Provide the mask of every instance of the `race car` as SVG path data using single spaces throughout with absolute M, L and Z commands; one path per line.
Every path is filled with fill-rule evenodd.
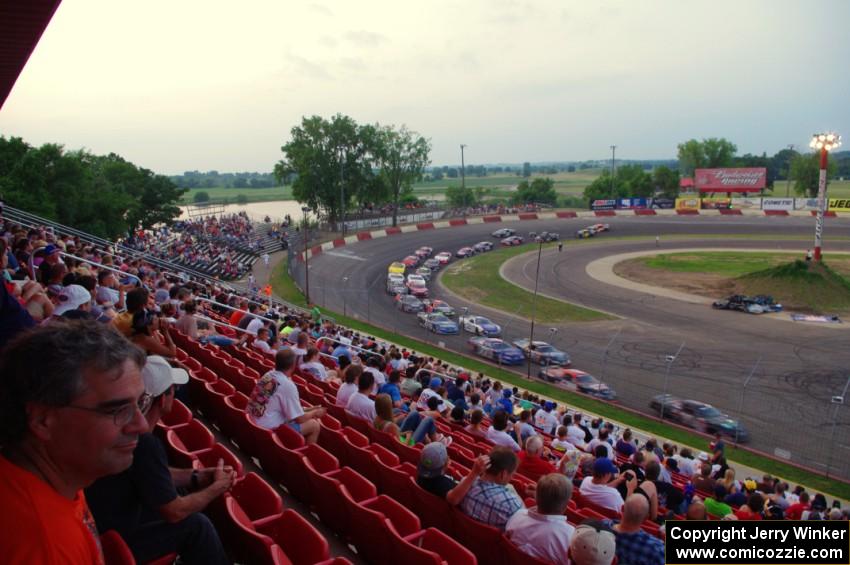
M 432 272 L 430 268 L 424 266 L 418 268 L 415 273 L 420 276 L 426 281 L 430 280 L 431 276 L 432 276 Z
M 501 334 L 501 327 L 491 321 L 487 317 L 472 315 L 459 317 L 459 322 L 464 331 L 478 335 L 491 336 L 497 336 Z
M 400 290 L 403 293 L 407 293 L 407 289 L 405 284 L 405 280 L 403 275 L 396 273 L 389 273 L 387 279 L 387 284 L 386 289 L 389 294 L 398 294 Z
M 452 256 L 451 252 L 445 251 L 436 255 L 435 258 L 441 266 L 442 265 L 448 264 Z
M 468 340 L 468 343 L 474 352 L 481 356 L 492 360 L 498 363 L 508 365 L 518 365 L 523 363 L 525 359 L 521 351 L 515 347 L 498 338 L 480 337 L 473 337 Z
M 493 237 L 500 238 L 504 238 L 512 236 L 516 233 L 514 229 L 508 228 L 502 228 L 495 231 L 491 234 Z
M 761 314 L 769 311 L 765 306 L 744 295 L 733 295 L 724 300 L 722 300 L 713 302 L 712 307 L 716 309 L 735 310 L 755 314 Z
M 493 249 L 494 247 L 493 243 L 489 241 L 483 241 L 474 245 L 473 248 L 478 253 L 489 251 Z
M 455 256 L 459 258 L 466 258 L 472 256 L 475 252 L 472 247 L 462 247 L 456 252 Z
M 610 226 L 611 225 L 607 224 L 598 223 L 591 226 L 589 227 L 593 229 L 595 233 L 599 233 L 603 232 L 610 231 Z
M 428 290 L 424 279 L 418 275 L 408 275 L 407 287 L 412 295 L 418 298 L 423 298 L 428 296 Z
M 538 243 L 543 242 L 550 242 L 559 240 L 560 237 L 558 233 L 544 231 L 538 234 L 531 235 L 532 231 L 528 237 Z
M 444 301 L 437 299 L 425 299 L 423 302 L 426 312 L 440 313 L 451 318 L 455 316 L 455 312 L 454 308 Z
M 780 312 L 784 309 L 782 305 L 775 302 L 773 297 L 769 295 L 756 295 L 752 297 L 752 301 L 756 304 L 760 305 L 768 312 Z
M 422 303 L 419 299 L 412 295 L 407 294 L 407 295 L 400 294 L 396 296 L 396 305 L 402 312 L 413 313 L 417 313 L 422 311 L 424 307 Z
M 543 369 L 538 373 L 538 377 L 544 380 L 554 383 L 562 388 L 587 394 L 596 398 L 604 400 L 616 400 L 616 395 L 615 391 L 605 384 L 600 382 L 596 378 L 585 372 L 573 369 L 566 369 L 562 367 L 551 367 Z
M 513 341 L 513 345 L 522 350 L 526 357 L 530 356 L 532 362 L 544 365 L 570 366 L 571 362 L 568 354 L 556 348 L 547 342 L 534 340 L 533 347 L 529 348 L 529 340 L 525 338 L 517 340 Z
M 433 271 L 438 269 L 441 265 L 440 261 L 435 258 L 430 258 L 423 262 L 423 267 L 427 268 Z
M 411 255 L 404 258 L 401 262 L 407 267 L 412 268 L 418 266 L 420 260 L 416 255 Z
M 694 400 L 680 399 L 668 394 L 655 396 L 650 403 L 650 408 L 661 415 L 663 405 L 664 411 L 663 417 L 708 434 L 719 433 L 738 442 L 748 442 L 749 434 L 738 421 L 732 419 L 709 404 Z
M 502 246 L 515 246 L 523 244 L 523 238 L 519 236 L 511 236 L 502 240 L 501 243 Z
M 586 239 L 592 237 L 594 234 L 594 232 L 587 228 L 583 228 L 585 229 L 580 229 L 575 232 L 575 237 L 579 239 Z
M 425 284 L 425 278 L 420 275 L 415 273 L 407 274 L 406 282 L 408 286 L 412 283 L 423 285 Z
M 388 269 L 388 273 L 402 274 L 403 275 L 406 269 L 406 265 L 401 262 L 394 262 L 390 264 Z
M 414 253 L 418 257 L 422 259 L 429 258 L 433 251 L 432 247 L 419 247 Z
M 443 314 L 438 312 L 421 312 L 417 314 L 418 323 L 426 329 L 437 334 L 459 334 L 458 324 L 447 317 Z

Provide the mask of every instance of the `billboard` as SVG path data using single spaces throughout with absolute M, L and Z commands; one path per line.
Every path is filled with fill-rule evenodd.
M 675 204 L 676 210 L 700 210 L 700 198 L 693 197 L 695 198 L 677 198 Z
M 732 198 L 731 201 L 733 209 L 761 209 L 761 198 Z
M 700 192 L 759 192 L 766 187 L 766 168 L 719 168 L 715 169 L 697 169 L 694 176 L 696 188 Z
M 728 209 L 732 207 L 732 198 L 703 198 L 702 201 L 702 209 Z
M 850 212 L 850 199 L 837 199 L 830 198 L 828 201 L 828 210 L 838 212 Z
M 817 211 L 817 198 L 795 198 L 795 210 Z
M 650 207 L 654 209 L 673 209 L 675 206 L 675 200 L 670 198 L 651 198 L 650 201 Z
M 643 197 L 638 197 L 636 198 L 624 198 L 618 199 L 617 206 L 618 209 L 644 209 L 648 207 L 648 199 Z
M 794 209 L 794 198 L 762 198 L 762 209 L 768 211 L 789 211 Z
M 592 200 L 590 205 L 592 210 L 612 210 L 616 209 L 617 205 L 617 199 L 598 199 L 596 200 Z

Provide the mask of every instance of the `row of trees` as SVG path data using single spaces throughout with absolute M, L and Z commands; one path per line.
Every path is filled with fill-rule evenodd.
M 214 170 L 205 172 L 196 171 L 185 171 L 182 175 L 174 175 L 169 177 L 176 186 L 189 189 L 222 187 L 227 188 L 265 188 L 278 186 L 273 173 L 244 172 L 230 173 L 220 173 Z
M 84 150 L 66 151 L 61 145 L 50 143 L 37 147 L 31 146 L 18 137 L 0 137 L 0 193 L 8 204 L 105 238 L 113 238 L 124 235 L 136 228 L 149 228 L 160 222 L 170 222 L 179 215 L 180 211 L 176 204 L 185 190 L 178 187 L 166 177 L 137 166 L 113 153 L 103 156 L 90 153 Z
M 668 198 L 674 198 L 678 195 L 680 178 L 679 172 L 663 165 L 655 168 L 649 173 L 640 164 L 618 166 L 612 178 L 611 171 L 607 169 L 584 190 L 584 197 L 589 200 L 634 197 L 649 197 L 658 196 Z
M 293 195 L 296 200 L 314 210 L 324 209 L 330 221 L 335 222 L 341 218 L 342 213 L 353 205 L 360 207 L 388 202 L 394 203 L 393 226 L 397 223 L 398 203 L 411 194 L 413 183 L 422 178 L 425 168 L 428 164 L 431 147 L 430 141 L 405 127 L 383 126 L 376 124 L 359 124 L 352 118 L 338 114 L 328 120 L 319 116 L 303 117 L 301 125 L 292 128 L 290 141 L 280 148 L 285 156 L 274 166 L 274 176 L 282 183 L 292 179 Z

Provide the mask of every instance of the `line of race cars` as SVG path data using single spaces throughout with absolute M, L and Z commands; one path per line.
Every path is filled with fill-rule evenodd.
M 735 310 L 753 314 L 759 314 L 773 312 L 782 312 L 783 306 L 775 302 L 773 297 L 769 295 L 758 295 L 751 297 L 743 295 L 731 295 L 726 299 L 713 302 L 712 306 L 716 309 L 729 310 Z
M 574 236 L 579 239 L 586 239 L 594 236 L 600 233 L 610 231 L 610 225 L 606 224 L 598 223 L 576 231 Z

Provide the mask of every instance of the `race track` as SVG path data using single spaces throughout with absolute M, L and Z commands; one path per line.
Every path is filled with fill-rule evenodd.
M 310 293 L 316 303 L 403 334 L 468 354 L 467 335 L 438 337 L 418 326 L 414 315 L 400 313 L 384 290 L 387 265 L 423 245 L 450 252 L 485 239 L 496 240 L 488 234 L 500 227 L 512 227 L 524 236 L 530 231 L 558 231 L 565 243 L 563 252 L 545 250 L 541 264 L 540 292 L 617 315 L 619 320 L 561 325 L 555 335 L 537 323 L 534 338 L 548 340 L 571 354 L 573 367 L 590 372 L 614 388 L 622 405 L 647 412 L 650 399 L 665 390 L 666 356 L 674 354 L 683 342 L 685 348 L 670 369 L 667 390 L 673 395 L 705 401 L 743 422 L 752 437 L 751 446 L 773 454 L 777 447 L 796 462 L 850 479 L 850 412 L 846 407 L 829 403 L 832 396 L 841 394 L 850 373 L 850 330 L 782 321 L 734 312 L 715 311 L 707 307 L 600 283 L 586 274 L 585 265 L 603 256 L 655 248 L 655 236 L 660 234 L 660 251 L 703 247 L 774 248 L 804 252 L 810 245 L 814 219 L 787 217 L 601 217 L 613 230 L 582 242 L 571 238 L 574 231 L 596 221 L 585 219 L 535 220 L 475 225 L 394 235 L 328 251 L 310 260 Z M 506 341 L 528 336 L 530 327 L 526 318 L 500 313 L 460 300 L 432 282 L 431 295 L 445 299 L 457 309 L 466 306 L 473 312 L 484 314 L 503 326 Z M 505 264 L 504 275 L 513 282 L 532 288 L 537 253 L 519 257 Z M 825 250 L 850 250 L 850 219 L 827 218 Z M 750 234 L 807 237 L 800 241 L 734 238 Z M 732 239 L 698 238 L 693 235 L 725 235 Z M 757 361 L 758 365 L 745 391 L 743 385 Z M 619 236 L 645 236 L 637 239 L 614 239 Z M 833 441 L 833 418 L 837 423 Z M 845 241 L 829 241 L 840 236 Z

